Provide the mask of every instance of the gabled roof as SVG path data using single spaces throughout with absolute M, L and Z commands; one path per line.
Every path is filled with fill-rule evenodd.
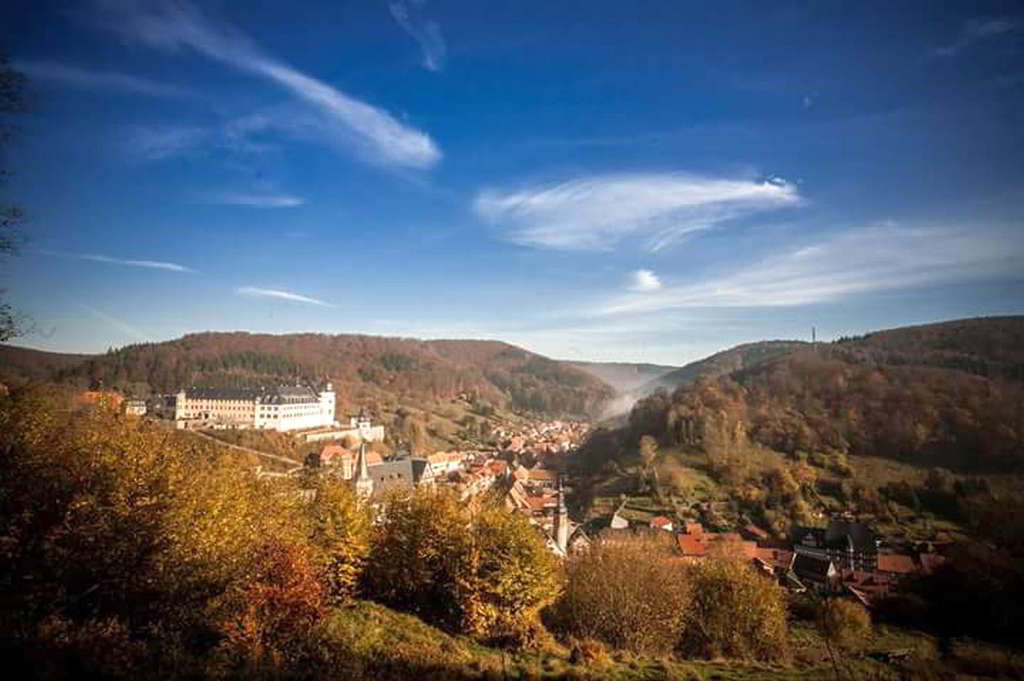
M 908 574 L 916 572 L 917 568 L 912 557 L 905 554 L 885 553 L 878 554 L 877 567 L 879 571 L 901 574 Z
M 877 551 L 876 536 L 873 530 L 863 523 L 838 520 L 832 520 L 825 536 L 826 545 L 830 548 L 840 548 L 845 549 L 852 545 L 855 551 L 872 552 Z
M 830 569 L 834 571 L 834 566 L 831 560 L 797 552 L 794 557 L 791 569 L 799 578 L 820 582 L 825 582 L 829 577 Z

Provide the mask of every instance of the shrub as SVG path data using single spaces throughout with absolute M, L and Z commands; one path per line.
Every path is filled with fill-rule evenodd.
M 823 636 L 840 648 L 849 651 L 859 650 L 864 644 L 871 631 L 871 622 L 870 615 L 862 606 L 849 600 L 832 598 L 827 600 L 822 606 L 819 621 Z
M 756 572 L 741 561 L 720 559 L 702 561 L 688 566 L 686 571 L 693 595 L 690 607 L 690 615 L 680 643 L 680 651 L 687 656 L 710 658 L 722 657 L 768 661 L 781 661 L 789 658 L 785 593 L 775 582 Z
M 382 521 L 375 526 L 363 582 L 365 594 L 381 603 L 418 616 L 431 623 L 475 637 L 524 642 L 538 638 L 531 633 L 539 611 L 557 596 L 556 562 L 524 517 L 496 505 L 468 508 L 449 492 L 425 490 L 409 496 L 391 498 L 382 510 Z
M 556 624 L 566 633 L 581 639 L 597 639 L 615 648 L 640 653 L 668 653 L 675 648 L 684 626 L 691 592 L 683 576 L 678 559 L 673 557 L 667 541 L 636 538 L 629 541 L 599 542 L 585 553 L 570 559 L 567 564 L 565 589 L 555 611 Z

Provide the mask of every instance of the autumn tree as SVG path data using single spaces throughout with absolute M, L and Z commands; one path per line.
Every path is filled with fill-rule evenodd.
M 172 656 L 188 651 L 198 654 L 219 642 L 249 642 L 261 650 L 283 650 L 291 645 L 280 632 L 303 630 L 281 621 L 319 590 L 315 564 L 309 560 L 308 527 L 302 514 L 298 490 L 289 482 L 264 481 L 208 444 L 129 418 L 101 405 L 77 412 L 69 403 L 31 386 L 0 400 L 0 562 L 0 624 L 28 651 L 54 631 L 91 629 L 113 637 L 93 644 L 120 646 L 123 631 L 150 656 Z M 271 603 L 281 604 L 284 610 L 263 607 Z
M 686 625 L 692 591 L 668 542 L 655 539 L 635 538 L 613 542 L 599 542 L 584 553 L 572 557 L 567 561 L 565 588 L 555 610 L 558 627 L 565 633 L 580 639 L 595 639 L 615 648 L 650 654 L 671 653 L 676 647 Z
M 721 657 L 767 661 L 787 660 L 789 653 L 785 593 L 776 583 L 755 571 L 741 560 L 715 559 L 692 564 L 685 571 L 693 596 L 690 603 L 690 616 L 680 642 L 680 651 L 687 656 L 713 658 Z
M 386 503 L 379 523 L 374 527 L 368 561 L 363 574 L 364 593 L 372 599 L 444 627 L 483 638 L 518 637 L 532 623 L 538 611 L 557 595 L 556 564 L 540 538 L 523 517 L 499 506 L 468 507 L 447 491 L 423 490 L 411 495 L 395 496 Z
M 311 528 L 311 541 L 316 550 L 327 585 L 327 601 L 336 604 L 355 595 L 360 577 L 369 552 L 370 518 L 368 510 L 359 500 L 351 486 L 331 476 L 320 476 L 317 481 L 313 500 L 306 508 Z
M 828 598 L 822 604 L 819 619 L 819 626 L 823 635 L 828 642 L 845 651 L 855 651 L 862 647 L 865 641 L 871 632 L 871 619 L 864 607 L 848 599 Z
M 656 490 L 658 488 L 654 464 L 657 458 L 658 450 L 658 444 L 656 439 L 649 435 L 645 435 L 640 438 L 638 449 L 642 466 L 640 482 L 641 486 L 653 484 Z

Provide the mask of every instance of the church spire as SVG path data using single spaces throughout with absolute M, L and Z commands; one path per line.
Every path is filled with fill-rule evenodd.
M 357 460 L 355 483 L 357 495 L 364 499 L 371 497 L 373 490 L 373 479 L 369 476 L 366 452 L 366 442 L 360 442 Z
M 565 503 L 563 483 L 561 474 L 558 479 L 557 504 L 554 521 L 554 540 L 562 556 L 567 555 L 569 528 L 569 522 L 567 509 Z

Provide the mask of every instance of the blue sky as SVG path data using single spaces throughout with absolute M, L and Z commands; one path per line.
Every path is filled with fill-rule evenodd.
M 22 254 L 6 263 L 0 285 L 37 327 L 19 343 L 48 350 L 89 351 L 205 330 L 353 332 L 424 337 L 499 338 L 557 358 L 684 363 L 743 341 L 807 337 L 813 324 L 824 338 L 946 318 L 1024 313 L 1024 12 L 1016 2 L 601 2 L 394 0 L 390 2 L 175 2 L 14 0 L 1 22 L 14 63 L 29 77 L 30 113 L 18 117 L 19 136 L 5 159 L 16 175 L 2 190 L 28 213 Z

